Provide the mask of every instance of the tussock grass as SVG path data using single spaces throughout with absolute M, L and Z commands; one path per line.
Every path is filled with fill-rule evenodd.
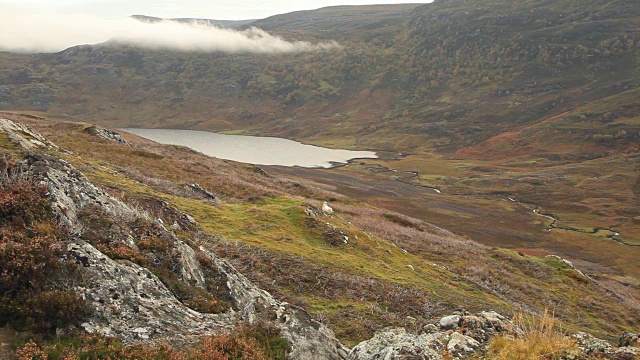
M 491 339 L 489 345 L 489 350 L 486 359 L 505 360 L 518 360 L 541 359 L 550 360 L 563 358 L 567 354 L 579 354 L 579 350 L 575 340 L 567 337 L 565 333 L 561 328 L 553 313 L 546 310 L 540 318 L 520 313 L 515 316 L 512 323 L 512 327 L 508 333 Z

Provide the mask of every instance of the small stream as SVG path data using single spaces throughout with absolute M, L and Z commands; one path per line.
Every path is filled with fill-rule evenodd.
M 552 221 L 550 225 L 544 230 L 550 232 L 554 229 L 561 229 L 561 230 L 577 232 L 587 234 L 595 234 L 601 231 L 607 231 L 612 234 L 607 235 L 606 237 L 611 240 L 628 246 L 640 246 L 640 245 L 627 243 L 620 238 L 621 234 L 619 231 L 609 228 L 593 228 L 593 230 L 587 230 L 576 228 L 569 226 L 564 226 L 558 225 L 558 220 L 553 214 L 545 213 L 541 213 L 541 208 L 537 205 L 526 204 L 519 202 L 518 203 L 526 207 L 532 206 L 534 207 L 533 212 L 537 215 L 548 219 Z M 511 201 L 518 202 L 511 197 L 506 197 Z
M 435 187 L 422 184 L 413 181 L 421 175 L 415 171 L 400 171 L 396 169 L 392 169 L 378 164 L 371 165 L 365 166 L 365 170 L 376 174 L 389 172 L 398 173 L 399 175 L 394 177 L 396 180 L 409 185 L 430 189 L 439 194 L 443 194 L 441 190 Z
M 609 228 L 594 228 L 591 231 L 572 227 L 558 225 L 558 220 L 553 214 L 540 212 L 543 210 L 540 206 L 533 204 L 529 204 L 518 201 L 512 196 L 505 196 L 509 201 L 519 204 L 530 209 L 533 207 L 533 212 L 538 216 L 551 220 L 551 224 L 543 230 L 550 232 L 554 229 L 558 229 L 588 234 L 595 234 L 601 231 L 607 231 L 611 233 L 605 237 L 611 240 L 627 246 L 640 246 L 640 245 L 627 243 L 620 238 L 621 234 L 619 231 Z M 399 174 L 393 178 L 394 179 L 409 185 L 430 189 L 439 194 L 443 194 L 441 190 L 435 187 L 429 186 L 415 182 L 414 180 L 420 176 L 419 172 L 413 171 L 401 171 L 377 164 L 365 166 L 365 170 L 377 174 L 390 172 Z

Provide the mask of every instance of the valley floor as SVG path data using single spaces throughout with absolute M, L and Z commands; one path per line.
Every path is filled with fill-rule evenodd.
M 571 260 L 576 266 L 625 299 L 636 308 L 640 306 L 640 229 L 635 208 L 634 181 L 637 176 L 637 158 L 632 156 L 602 159 L 566 166 L 506 168 L 489 162 L 454 160 L 426 155 L 409 155 L 401 159 L 355 160 L 346 166 L 332 169 L 314 169 L 279 167 L 268 167 L 268 171 L 285 176 L 304 179 L 322 187 L 379 207 L 424 220 L 490 246 L 508 248 L 526 255 L 541 256 L 556 254 Z M 592 175 L 604 162 L 608 168 L 620 171 L 615 174 Z M 614 191 L 631 195 L 615 197 Z

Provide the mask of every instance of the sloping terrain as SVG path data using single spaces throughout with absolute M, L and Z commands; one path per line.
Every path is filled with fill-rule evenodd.
M 230 278 L 238 275 L 219 257 L 225 258 L 252 281 L 280 299 L 299 306 L 334 330 L 341 340 L 351 345 L 371 337 L 376 330 L 392 325 L 416 329 L 429 320 L 460 307 L 473 311 L 492 309 L 508 314 L 518 310 L 537 313 L 552 303 L 557 316 L 573 329 L 586 329 L 610 337 L 638 322 L 638 312 L 601 286 L 558 259 L 523 256 L 502 249 L 486 247 L 415 219 L 370 207 L 311 186 L 268 175 L 254 166 L 229 163 L 204 156 L 181 147 L 162 146 L 128 135 L 128 143 L 100 137 L 86 124 L 12 115 L 15 120 L 26 122 L 48 137 L 37 141 L 50 145 L 23 152 L 16 147 L 14 138 L 40 139 L 28 129 L 5 123 L 3 150 L 16 160 L 24 158 L 28 167 L 48 180 L 54 211 L 73 237 L 65 243 L 73 257 L 98 274 L 153 273 L 163 295 L 172 297 L 175 305 L 164 305 L 168 311 L 190 311 L 183 306 L 207 313 L 221 313 L 230 303 L 242 318 L 252 318 L 238 301 L 257 301 L 239 295 Z M 156 314 L 146 320 L 139 304 L 133 322 L 122 323 L 131 333 L 105 329 L 104 321 L 117 329 L 119 316 L 133 310 L 117 300 L 141 297 L 154 309 L 160 297 L 142 284 L 135 289 L 148 295 L 129 295 L 124 285 L 109 285 L 112 279 L 103 279 L 99 287 L 77 285 L 103 314 L 84 323 L 82 327 L 106 334 L 143 339 L 166 336 L 149 332 L 148 320 L 185 317 Z M 329 199 L 337 213 L 328 216 L 317 208 L 322 199 Z M 203 326 L 216 330 L 225 325 L 206 325 L 200 320 L 199 327 L 183 324 L 193 332 Z M 220 288 L 219 276 L 225 276 L 230 294 Z M 285 321 L 282 334 L 291 342 L 291 337 Z M 224 324 L 225 315 L 210 320 Z M 100 261 L 104 255 L 117 261 Z M 125 265 L 133 270 L 114 270 Z M 113 300 L 103 301 L 109 292 Z M 266 301 L 283 307 L 275 300 Z M 171 252 L 182 253 L 177 258 Z
M 2 54 L 0 61 L 3 70 L 0 80 L 0 108 L 41 110 L 53 115 L 79 116 L 113 126 L 173 127 L 252 132 L 302 138 L 331 139 L 346 138 L 368 142 L 366 146 L 397 151 L 429 150 L 450 151 L 475 144 L 514 128 L 538 122 L 591 101 L 638 87 L 637 53 L 639 13 L 634 3 L 622 0 L 613 2 L 563 0 L 553 4 L 543 1 L 440 1 L 424 5 L 396 5 L 353 7 L 334 7 L 275 16 L 250 23 L 291 40 L 337 40 L 343 48 L 324 52 L 278 55 L 171 53 L 105 44 L 75 47 L 57 54 L 23 55 Z
M 341 50 L 281 55 L 167 52 L 112 44 L 73 47 L 57 54 L 0 54 L 0 108 L 32 115 L 1 114 L 20 123 L 27 123 L 58 146 L 24 153 L 6 135 L 0 143 L 13 159 L 36 169 L 43 164 L 69 164 L 105 194 L 148 217 L 120 228 L 119 220 L 90 206 L 77 215 L 81 225 L 71 233 L 82 234 L 84 242 L 132 269 L 147 268 L 168 289 L 161 291 L 179 311 L 224 314 L 231 303 L 213 269 L 204 292 L 195 289 L 186 273 L 178 271 L 172 256 L 192 248 L 201 267 L 207 267 L 206 251 L 229 262 L 259 288 L 304 310 L 332 330 L 341 342 L 352 347 L 388 325 L 417 330 L 429 321 L 462 307 L 473 312 L 493 309 L 508 316 L 518 311 L 541 314 L 547 306 L 572 330 L 586 329 L 608 339 L 640 323 L 640 214 L 636 206 L 640 195 L 638 101 L 640 8 L 633 1 L 443 0 L 430 4 L 330 8 L 280 15 L 236 26 L 258 26 L 286 39 L 340 42 Z M 382 159 L 353 162 L 344 168 L 325 170 L 256 167 L 212 159 L 184 148 L 161 145 L 73 120 L 118 127 L 167 127 L 284 136 L 326 146 L 378 150 Z M 194 317 L 224 329 L 225 315 Z M 325 199 L 337 212 L 331 217 L 318 209 Z M 89 253 L 81 244 L 70 250 Z M 556 257 L 569 258 L 577 268 Z M 387 338 L 405 338 L 400 332 Z

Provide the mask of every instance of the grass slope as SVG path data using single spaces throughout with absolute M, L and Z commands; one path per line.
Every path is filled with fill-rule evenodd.
M 365 205 L 307 184 L 263 174 L 253 166 L 232 163 L 206 157 L 182 147 L 159 145 L 130 136 L 136 148 L 93 137 L 82 130 L 88 125 L 52 120 L 43 120 L 12 116 L 30 124 L 72 153 L 63 156 L 94 181 L 125 201 L 139 207 L 170 224 L 172 220 L 163 209 L 170 207 L 193 216 L 199 224 L 197 231 L 180 235 L 229 258 L 239 269 L 262 287 L 287 300 L 302 305 L 318 318 L 329 324 L 343 341 L 353 344 L 370 336 L 375 330 L 385 326 L 398 325 L 416 328 L 426 320 L 460 306 L 471 310 L 494 309 L 507 313 L 521 309 L 537 314 L 550 304 L 556 304 L 556 314 L 575 329 L 587 328 L 593 332 L 613 335 L 637 322 L 638 314 L 595 282 L 589 281 L 559 261 L 519 255 L 509 251 L 483 246 L 418 220 Z M 333 216 L 306 214 L 320 204 L 321 199 L 331 199 L 337 213 Z M 196 182 L 218 195 L 220 202 L 211 202 L 184 186 Z

